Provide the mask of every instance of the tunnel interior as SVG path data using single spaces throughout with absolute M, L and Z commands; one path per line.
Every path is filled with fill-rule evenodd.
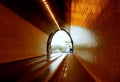
M 96 81 L 97 82 L 119 82 L 120 80 L 120 37 L 120 0 L 66 0 L 46 0 L 49 4 L 61 28 L 63 28 L 70 33 L 71 36 L 74 43 L 73 50 L 74 48 L 74 54 L 79 60 L 82 65 L 90 74 Z M 5 64 L 10 62 L 14 62 L 27 59 L 41 56 L 46 55 L 49 51 L 49 49 L 45 46 L 49 47 L 52 38 L 48 38 L 53 36 L 55 31 L 58 29 L 51 18 L 43 4 L 42 1 L 38 0 L 1 0 L 0 5 L 0 59 L 0 64 Z M 83 44 L 81 44 L 82 42 L 81 38 L 84 39 Z M 85 36 L 90 36 L 86 39 Z M 88 32 L 86 35 L 86 31 Z

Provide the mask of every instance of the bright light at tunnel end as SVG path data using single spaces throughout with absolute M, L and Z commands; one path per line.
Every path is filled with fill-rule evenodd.
M 54 35 L 52 39 L 51 45 L 51 49 L 52 53 L 57 53 L 55 52 L 60 53 L 70 53 L 70 50 L 73 48 L 70 36 L 63 30 L 58 30 L 60 31 L 57 31 Z M 71 51 L 71 53 L 72 53 L 72 52 Z

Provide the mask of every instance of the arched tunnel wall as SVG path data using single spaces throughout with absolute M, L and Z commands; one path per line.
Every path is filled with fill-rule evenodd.
M 99 78 L 100 81 L 103 82 L 119 82 L 120 80 L 120 54 L 119 56 L 120 51 L 119 47 L 120 43 L 119 37 L 120 31 L 120 1 L 118 0 L 110 0 L 109 4 L 106 7 L 101 13 L 87 29 L 93 31 L 97 38 L 97 46 L 95 47 L 90 48 L 85 48 L 85 46 L 82 50 L 81 47 L 75 45 L 74 48 L 75 53 L 76 55 L 87 70 L 92 74 Z M 29 58 L 35 57 L 46 54 L 46 47 L 48 35 L 38 29 L 31 24 L 26 21 L 1 4 L 0 5 L 0 50 L 0 63 L 4 63 Z M 79 38 L 79 37 L 77 34 L 76 37 Z M 73 41 L 74 43 L 74 38 Z
M 120 5 L 116 0 L 114 1 L 111 0 L 111 1 L 97 18 L 89 27 L 88 29 L 93 31 L 96 34 L 97 38 L 97 47 L 91 48 L 87 48 L 82 50 L 81 48 L 75 47 L 76 49 L 76 56 L 80 58 L 79 59 L 81 62 L 90 73 L 95 77 L 97 82 L 101 81 L 102 82 L 119 82 L 120 80 L 120 37 L 120 12 L 118 8 L 120 7 Z
M 4 63 L 13 61 L 20 60 L 28 58 L 36 57 L 38 56 L 45 55 L 46 53 L 46 45 L 48 36 L 43 32 L 38 29 L 34 26 L 10 10 L 6 7 L 4 5 L 0 4 L 0 63 Z

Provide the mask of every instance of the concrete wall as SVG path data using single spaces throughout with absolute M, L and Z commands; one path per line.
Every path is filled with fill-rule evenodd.
M 38 29 L 34 26 L 10 10 L 6 7 L 4 5 L 0 4 L 0 63 L 4 63 L 13 61 L 20 60 L 24 59 L 38 56 L 46 54 L 46 45 L 48 36 L 43 32 Z M 42 28 L 44 28 L 43 26 Z
M 88 71 L 96 80 L 98 82 L 120 82 L 120 5 L 117 1 L 117 0 L 114 1 L 110 0 L 109 4 L 106 7 L 93 23 L 89 26 L 91 27 L 87 29 L 87 30 L 95 35 L 95 41 L 92 42 L 95 43 L 96 41 L 96 44 L 92 46 L 80 45 L 80 39 L 77 46 L 75 46 L 76 51 L 75 49 L 77 55 L 75 56 L 79 57 L 79 60 Z M 78 35 L 75 37 L 79 39 L 81 37 Z M 84 40 L 85 35 L 82 35 Z M 89 43 L 91 40 L 92 39 L 88 39 Z M 73 32 L 72 35 L 73 36 L 74 36 Z

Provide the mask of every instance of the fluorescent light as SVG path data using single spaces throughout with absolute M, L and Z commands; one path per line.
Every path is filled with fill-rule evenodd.
M 48 4 L 45 0 L 42 0 L 49 13 L 54 21 L 58 29 L 61 30 L 61 29 L 56 19 L 55 18 L 55 17 L 52 12 Z

